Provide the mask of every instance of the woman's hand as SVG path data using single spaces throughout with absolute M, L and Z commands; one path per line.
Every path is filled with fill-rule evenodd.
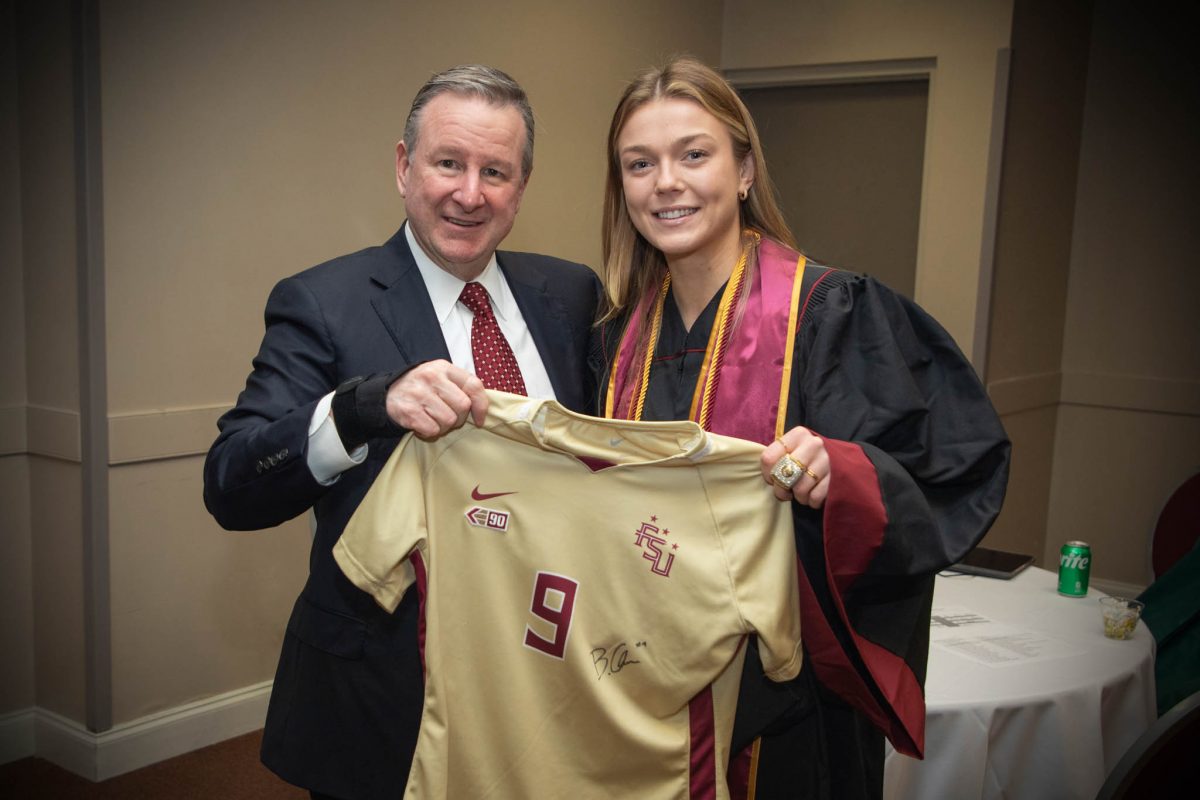
M 765 481 L 772 485 L 776 497 L 782 501 L 793 499 L 797 502 L 815 509 L 821 509 L 828 493 L 830 462 L 823 440 L 807 428 L 795 427 L 785 433 L 763 451 L 761 458 L 762 473 Z

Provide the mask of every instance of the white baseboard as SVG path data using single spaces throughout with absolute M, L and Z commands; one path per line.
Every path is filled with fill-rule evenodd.
M 35 709 L 31 708 L 15 712 L 0 715 L 0 765 L 23 758 L 35 755 Z
M 261 728 L 264 722 L 272 682 L 262 683 L 164 711 L 122 724 L 100 734 L 89 732 L 81 723 L 40 708 L 0 718 L 0 762 L 35 755 L 93 781 L 99 781 Z
M 1089 588 L 1093 588 L 1107 595 L 1128 598 L 1135 598 L 1144 591 L 1147 587 L 1143 585 L 1134 584 L 1092 577 L 1089 583 Z

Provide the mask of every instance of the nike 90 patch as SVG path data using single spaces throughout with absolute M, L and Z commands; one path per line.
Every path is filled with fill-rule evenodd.
M 510 514 L 507 512 L 490 509 L 478 506 L 474 506 L 467 510 L 465 517 L 470 524 L 477 527 L 481 527 L 501 532 L 506 532 L 509 524 Z

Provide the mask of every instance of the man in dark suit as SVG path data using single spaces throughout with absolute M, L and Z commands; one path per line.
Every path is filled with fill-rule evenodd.
M 403 433 L 433 438 L 486 413 L 485 382 L 496 359 L 479 351 L 479 339 L 505 339 L 507 372 L 530 396 L 553 397 L 573 410 L 592 411 L 585 347 L 600 291 L 599 281 L 587 267 L 539 255 L 495 251 L 511 228 L 532 168 L 533 118 L 524 92 L 509 76 L 492 68 L 465 65 L 434 76 L 417 94 L 396 153 L 397 182 L 406 204 L 407 222 L 386 244 L 335 259 L 279 282 L 267 301 L 265 335 L 237 406 L 223 416 L 205 466 L 205 505 L 225 529 L 269 528 L 312 508 L 316 521 L 309 576 L 288 623 L 264 732 L 262 761 L 282 777 L 320 796 L 353 800 L 401 796 L 420 724 L 423 692 L 418 599 L 412 591 L 391 616 L 341 575 L 330 550 Z M 464 286 L 482 286 L 483 307 L 468 302 Z

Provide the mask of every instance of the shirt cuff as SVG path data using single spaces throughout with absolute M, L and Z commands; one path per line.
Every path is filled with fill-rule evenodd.
M 361 463 L 366 457 L 368 449 L 367 444 L 361 445 L 348 454 L 343 445 L 330 410 L 334 393 L 331 392 L 320 400 L 315 408 L 308 432 L 307 464 L 315 479 L 322 485 L 330 485 L 336 482 L 341 473 Z

